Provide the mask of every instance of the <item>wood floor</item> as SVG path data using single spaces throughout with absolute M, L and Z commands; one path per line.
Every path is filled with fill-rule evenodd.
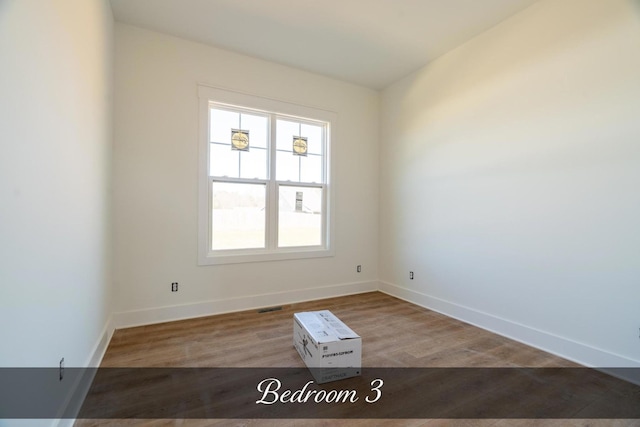
M 114 334 L 100 367 L 305 367 L 292 344 L 292 317 L 295 312 L 329 309 L 362 337 L 362 367 L 579 367 L 576 364 L 522 344 L 378 292 L 287 305 L 278 311 L 260 313 L 256 310 L 118 330 Z M 550 426 L 639 426 L 640 420 L 340 420 L 210 420 L 77 420 L 76 426 L 106 425 L 195 426 L 292 426 L 303 425 L 326 426 L 457 426 L 461 427 Z

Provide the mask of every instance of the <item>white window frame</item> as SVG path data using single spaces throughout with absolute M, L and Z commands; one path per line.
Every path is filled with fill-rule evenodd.
M 198 85 L 199 109 L 199 143 L 198 252 L 198 265 L 211 265 L 324 257 L 334 256 L 334 219 L 333 162 L 331 145 L 334 139 L 337 120 L 337 114 L 329 111 L 204 85 Z M 269 156 L 268 180 L 236 180 L 243 182 L 267 183 L 266 232 L 267 245 L 265 249 L 211 250 L 211 216 L 212 190 L 211 186 L 214 181 L 223 182 L 234 182 L 232 178 L 221 180 L 209 176 L 209 154 L 210 108 L 212 104 L 224 105 L 274 115 L 278 118 L 293 119 L 298 121 L 323 122 L 327 124 L 326 129 L 324 153 L 324 183 L 320 184 L 285 181 L 275 181 L 275 129 L 271 128 L 271 144 Z M 278 218 L 278 186 L 286 186 L 320 188 L 324 188 L 322 245 L 309 247 L 293 247 L 279 248 L 275 247 Z

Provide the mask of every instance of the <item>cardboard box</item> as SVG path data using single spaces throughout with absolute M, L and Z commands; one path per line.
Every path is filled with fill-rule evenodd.
M 294 313 L 293 344 L 318 384 L 361 375 L 361 356 L 362 348 L 361 337 L 352 330 L 328 310 Z

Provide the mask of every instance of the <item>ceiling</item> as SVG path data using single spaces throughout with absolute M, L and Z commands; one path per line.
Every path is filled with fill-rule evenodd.
M 111 0 L 114 16 L 117 21 L 204 43 L 376 89 L 381 89 L 420 68 L 429 62 L 532 4 L 538 0 Z

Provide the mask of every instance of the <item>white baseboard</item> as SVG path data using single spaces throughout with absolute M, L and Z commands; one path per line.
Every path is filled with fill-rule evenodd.
M 69 413 L 78 414 L 92 383 L 96 370 L 90 368 L 95 368 L 99 367 L 114 331 L 113 322 L 113 315 L 110 315 L 96 343 L 93 348 L 89 357 L 84 367 L 89 369 L 83 370 L 81 375 L 76 377 L 65 402 L 62 409 L 62 413 Z M 76 420 L 67 418 L 53 420 L 52 425 L 58 427 L 72 427 Z
M 290 291 L 208 301 L 190 304 L 178 305 L 123 312 L 113 313 L 113 325 L 115 329 L 125 328 L 200 317 L 256 309 L 260 308 L 320 299 L 370 292 L 378 290 L 378 281 L 368 281 L 307 289 L 303 289 Z
M 566 359 L 587 367 L 601 368 L 640 368 L 640 362 L 603 350 L 521 324 L 419 292 L 384 282 L 380 282 L 379 290 L 390 295 L 470 324 Z
M 93 350 L 85 366 L 88 367 L 99 367 L 115 329 L 113 325 L 113 313 L 109 317 L 97 342 L 94 346 Z

